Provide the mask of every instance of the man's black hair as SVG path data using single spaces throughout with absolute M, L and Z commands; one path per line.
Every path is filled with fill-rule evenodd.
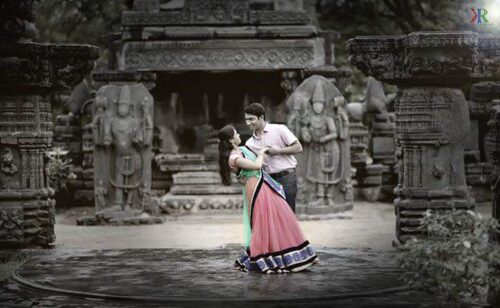
M 245 108 L 244 113 L 245 113 L 257 116 L 258 118 L 263 115 L 265 120 L 265 108 L 259 103 L 253 103 L 251 104 Z

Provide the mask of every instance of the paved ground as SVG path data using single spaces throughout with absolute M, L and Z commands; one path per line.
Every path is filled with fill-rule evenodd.
M 57 216 L 55 229 L 56 233 L 56 247 L 62 248 L 111 249 L 144 248 L 211 249 L 229 244 L 238 244 L 242 242 L 242 224 L 240 215 L 218 217 L 204 216 L 184 216 L 176 218 L 168 218 L 166 222 L 160 225 L 128 226 L 115 227 L 107 226 L 76 226 L 75 219 L 79 216 L 89 215 L 93 209 L 88 208 L 68 211 Z M 353 211 L 338 215 L 336 220 L 302 221 L 301 225 L 310 242 L 315 245 L 336 248 L 371 248 L 379 250 L 392 250 L 392 241 L 396 239 L 394 235 L 395 221 L 393 204 L 380 203 L 356 202 Z
M 168 306 L 223 306 L 262 307 L 318 305 L 323 306 L 394 306 L 407 305 L 415 307 L 445 305 L 441 300 L 421 293 L 411 294 L 399 280 L 393 252 L 381 252 L 368 249 L 341 249 L 323 248 L 317 249 L 321 264 L 301 273 L 274 275 L 250 274 L 234 270 L 231 265 L 231 260 L 238 256 L 238 247 L 229 247 L 209 250 L 149 249 L 104 250 L 58 249 L 48 251 L 26 250 L 27 262 L 17 269 L 15 278 L 5 283 L 1 291 L 0 306 L 79 307 L 105 307 Z
M 322 264 L 305 273 L 276 275 L 249 274 L 232 270 L 232 261 L 239 253 L 242 234 L 240 216 L 210 217 L 188 217 L 168 218 L 163 225 L 106 227 L 83 227 L 75 225 L 75 218 L 92 209 L 75 209 L 56 215 L 56 248 L 46 250 L 0 251 L 0 307 L 196 307 L 201 305 L 211 307 L 289 307 L 458 307 L 420 292 L 413 293 L 405 288 L 398 278 L 399 273 L 395 261 L 396 250 L 392 246 L 395 219 L 392 204 L 359 202 L 355 204 L 354 210 L 331 220 L 301 222 L 305 234 L 317 249 Z M 478 207 L 479 212 L 489 215 L 489 206 Z M 15 279 L 8 277 L 17 268 Z

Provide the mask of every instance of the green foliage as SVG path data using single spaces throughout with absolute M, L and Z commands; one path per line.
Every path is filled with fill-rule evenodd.
M 350 89 L 351 96 L 348 100 L 355 101 L 362 97 L 366 85 L 365 76 L 358 70 L 348 63 L 345 49 L 345 45 L 348 40 L 357 36 L 372 35 L 391 35 L 406 34 L 417 31 L 471 31 L 483 33 L 499 33 L 500 22 L 494 22 L 490 25 L 474 25 L 470 23 L 471 15 L 470 8 L 487 8 L 493 15 L 493 7 L 500 4 L 497 0 L 478 0 L 473 2 L 465 0 L 360 0 L 354 1 L 346 0 L 316 0 L 316 7 L 318 23 L 322 29 L 339 31 L 342 37 L 335 42 L 336 67 L 350 67 L 353 71 L 352 85 Z
M 49 186 L 57 192 L 67 189 L 66 185 L 68 180 L 77 177 L 70 171 L 71 165 L 71 160 L 64 157 L 66 153 L 59 148 L 55 148 L 49 152 L 49 160 L 47 166 L 49 182 Z
M 37 11 L 38 18 L 36 24 L 39 31 L 39 41 L 55 43 L 59 42 L 80 43 L 85 43 L 102 47 L 106 46 L 106 34 L 119 31 L 121 24 L 121 14 L 125 7 L 122 1 L 70 0 L 43 0 L 38 4 Z
M 400 266 L 404 271 L 403 278 L 409 285 L 423 289 L 433 293 L 443 295 L 451 299 L 484 299 L 485 294 L 488 286 L 498 289 L 500 285 L 500 244 L 490 241 L 490 236 L 498 234 L 499 226 L 498 222 L 492 218 L 484 218 L 479 214 L 469 211 L 457 211 L 442 213 L 434 213 L 427 211 L 422 223 L 422 229 L 426 236 L 419 239 L 413 239 L 400 246 L 401 253 L 398 259 Z

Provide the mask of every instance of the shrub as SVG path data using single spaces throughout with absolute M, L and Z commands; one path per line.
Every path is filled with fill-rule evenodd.
M 423 289 L 436 294 L 443 295 L 452 300 L 464 299 L 479 300 L 484 300 L 488 287 L 496 289 L 500 286 L 500 245 L 490 240 L 490 236 L 497 235 L 499 226 L 498 222 L 492 218 L 484 218 L 479 214 L 469 211 L 458 210 L 442 213 L 432 212 L 428 210 L 423 218 L 421 227 L 425 235 L 420 238 L 415 238 L 400 246 L 401 253 L 398 258 L 399 263 L 403 271 L 403 279 L 411 286 Z
M 71 160 L 65 157 L 68 151 L 64 151 L 60 148 L 55 148 L 48 153 L 49 159 L 47 166 L 47 170 L 49 181 L 49 186 L 57 192 L 67 189 L 66 184 L 69 179 L 74 179 L 75 175 L 70 171 L 71 165 Z

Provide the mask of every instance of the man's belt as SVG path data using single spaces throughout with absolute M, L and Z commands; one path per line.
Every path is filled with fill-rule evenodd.
M 279 172 L 270 174 L 269 175 L 274 178 L 279 178 L 295 172 L 295 168 L 290 168 Z

